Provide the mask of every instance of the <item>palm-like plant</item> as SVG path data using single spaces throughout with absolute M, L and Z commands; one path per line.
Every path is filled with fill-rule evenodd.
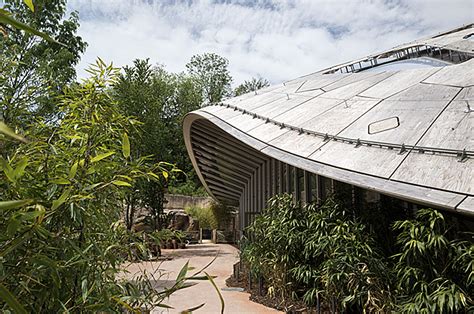
M 397 221 L 392 228 L 400 232 L 397 238 L 397 243 L 402 251 L 392 257 L 396 260 L 395 269 L 397 281 L 399 309 L 404 312 L 417 313 L 445 313 L 465 311 L 469 305 L 472 311 L 474 288 L 473 284 L 474 270 L 474 247 L 472 234 L 465 240 L 450 240 L 450 230 L 443 215 L 438 211 L 430 209 L 421 209 L 416 215 L 416 220 Z

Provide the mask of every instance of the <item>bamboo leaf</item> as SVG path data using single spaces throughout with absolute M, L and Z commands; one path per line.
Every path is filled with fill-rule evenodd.
M 181 312 L 181 314 L 189 314 L 201 308 L 206 304 L 204 303 L 201 304 L 192 308 L 190 308 Z
M 204 272 L 205 276 L 206 275 L 218 294 L 221 304 L 221 314 L 224 314 L 225 304 L 223 297 L 214 280 L 207 272 Z
M 27 200 L 22 200 L 4 201 L 0 201 L 0 210 L 4 210 L 16 208 L 25 206 L 30 204 L 34 201 L 31 199 L 25 199 Z
M 21 224 L 21 222 L 19 219 L 15 218 L 11 218 L 8 223 L 7 228 L 7 235 L 11 236 L 15 235 L 16 231 L 17 231 Z
M 28 164 L 28 159 L 25 157 L 20 160 L 15 169 L 13 172 L 13 175 L 15 179 L 15 181 L 23 176 L 25 169 Z
M 2 133 L 10 137 L 22 142 L 27 143 L 27 140 L 23 137 L 19 135 L 9 128 L 5 123 L 1 122 L 0 123 L 0 133 Z M 2 23 L 2 14 L 0 11 L 0 23 Z
M 117 186 L 126 186 L 130 187 L 133 186 L 129 183 L 124 181 L 119 180 L 115 180 L 111 182 L 113 183 L 112 184 L 116 185 Z
M 110 156 L 116 153 L 114 152 L 109 152 L 101 154 L 100 154 L 92 158 L 91 161 L 92 163 L 97 162 Z
M 56 178 L 58 179 L 54 179 L 50 181 L 51 183 L 61 185 L 67 185 L 71 183 L 68 179 L 64 178 Z
M 56 209 L 64 203 L 69 195 L 72 189 L 72 187 L 68 187 L 70 188 L 65 189 L 62 194 L 58 199 L 53 201 L 52 204 L 52 208 L 50 209 L 54 210 Z
M 69 171 L 69 179 L 73 179 L 75 176 L 77 172 L 78 166 L 78 162 L 76 161 L 71 167 Z
M 188 267 L 189 261 L 187 261 L 180 271 L 177 277 L 176 281 L 178 282 L 182 281 L 185 277 L 188 270 Z
M 16 313 L 21 314 L 26 314 L 27 312 L 25 309 L 10 291 L 1 283 L 0 284 L 0 297 L 5 303 L 9 305 L 12 310 Z
M 125 158 L 129 158 L 130 156 L 130 143 L 129 138 L 127 134 L 128 133 L 124 133 L 123 135 L 122 142 L 122 149 L 123 155 Z
M 23 23 L 16 20 L 7 14 L 3 11 L 0 11 L 0 23 L 5 24 L 7 24 L 24 31 L 29 33 L 40 37 L 50 42 L 58 44 L 64 47 L 68 47 L 65 45 L 55 40 L 45 33 L 39 31 Z
M 23 0 L 23 1 L 29 8 L 32 12 L 36 12 L 35 11 L 34 5 L 32 0 Z

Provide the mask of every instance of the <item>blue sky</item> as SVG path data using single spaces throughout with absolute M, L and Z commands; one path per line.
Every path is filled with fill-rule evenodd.
M 335 64 L 343 62 L 474 21 L 474 0 L 409 0 L 405 1 L 361 0 L 213 0 L 68 0 L 68 10 L 78 10 L 81 26 L 78 33 L 88 42 L 89 46 L 78 67 L 79 77 L 85 77 L 84 69 L 98 57 L 120 66 L 130 64 L 135 58 L 150 58 L 151 62 L 165 65 L 167 70 L 176 72 L 183 71 L 191 56 L 198 53 L 214 52 L 229 59 L 231 72 L 235 85 L 251 77 L 260 76 L 276 83 L 316 71 Z

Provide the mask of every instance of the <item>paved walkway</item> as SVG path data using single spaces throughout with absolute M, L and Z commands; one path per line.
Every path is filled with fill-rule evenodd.
M 160 262 L 150 262 L 136 263 L 127 267 L 131 275 L 135 274 L 144 269 L 151 271 L 160 269 L 167 273 L 161 280 L 173 280 L 185 263 L 189 260 L 189 265 L 199 270 L 207 264 L 218 254 L 218 257 L 206 271 L 211 275 L 216 276 L 215 281 L 219 289 L 226 287 L 225 281 L 232 273 L 233 264 L 238 261 L 238 251 L 235 247 L 225 244 L 218 244 L 206 243 L 204 244 L 189 245 L 187 249 L 179 250 L 162 250 L 162 255 L 172 257 L 172 260 Z M 197 284 L 191 287 L 175 292 L 170 298 L 167 304 L 175 308 L 171 310 L 157 310 L 152 313 L 179 313 L 184 310 L 191 308 L 205 302 L 205 306 L 193 313 L 220 313 L 220 300 L 215 290 L 209 281 L 195 281 Z M 221 291 L 225 301 L 225 313 L 233 313 L 237 314 L 248 313 L 282 313 L 275 310 L 253 302 L 249 300 L 249 294 L 244 292 L 232 291 Z

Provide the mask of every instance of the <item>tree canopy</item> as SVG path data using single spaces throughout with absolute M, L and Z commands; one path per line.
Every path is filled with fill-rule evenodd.
M 245 81 L 234 89 L 234 96 L 239 96 L 250 92 L 254 92 L 258 90 L 269 86 L 270 85 L 268 81 L 267 80 L 260 77 L 258 78 L 252 78 L 251 80 L 247 80 Z
M 66 0 L 38 0 L 34 2 L 34 12 L 21 0 L 4 0 L 4 9 L 11 13 L 13 18 L 38 30 L 61 42 L 61 44 L 43 39 L 32 34 L 13 27 L 3 26 L 4 36 L 0 36 L 0 117 L 12 127 L 24 127 L 38 117 L 43 117 L 50 121 L 57 119 L 57 112 L 56 103 L 51 99 L 62 94 L 65 86 L 74 82 L 76 78 L 76 72 L 75 67 L 79 61 L 81 55 L 85 50 L 86 44 L 81 37 L 77 35 L 79 25 L 77 12 L 73 12 L 66 17 Z
M 231 86 L 232 78 L 228 69 L 229 61 L 226 59 L 214 53 L 205 53 L 201 55 L 194 55 L 186 66 L 189 73 L 196 78 L 202 90 L 204 104 L 211 104 L 219 102 L 225 97 L 231 95 Z

